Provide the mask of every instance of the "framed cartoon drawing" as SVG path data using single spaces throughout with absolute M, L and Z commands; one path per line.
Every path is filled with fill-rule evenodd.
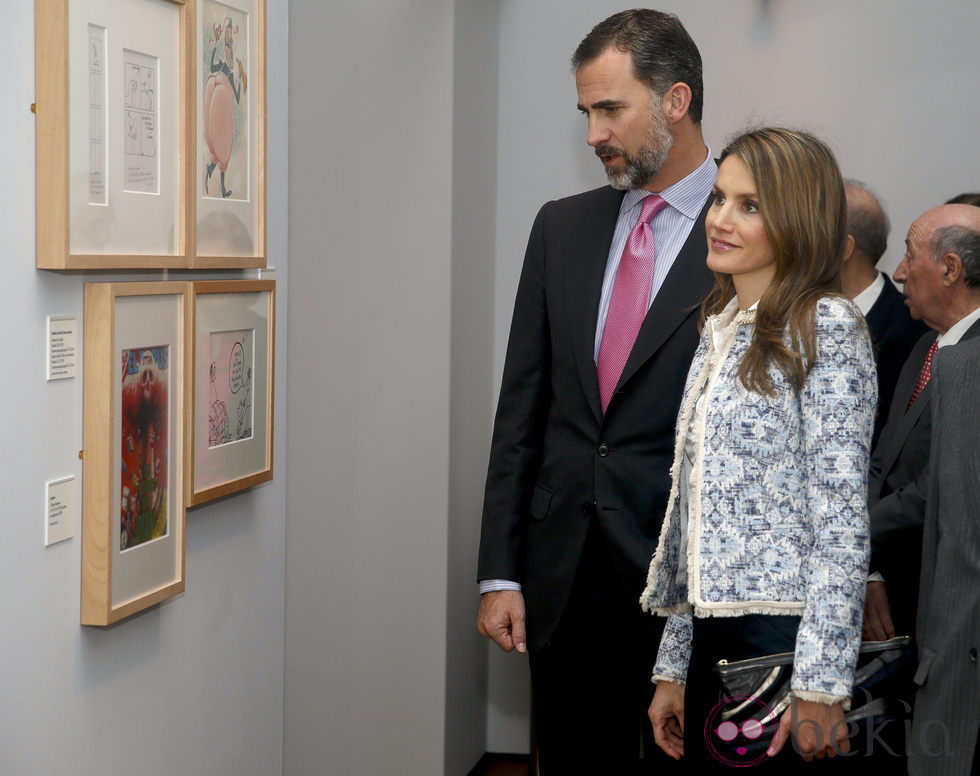
M 147 283 L 88 283 L 85 287 L 84 322 L 83 520 L 81 622 L 86 625 L 109 625 L 184 591 L 184 440 L 186 303 L 188 288 L 186 283 L 151 282 Z
M 193 267 L 264 267 L 266 263 L 265 212 L 265 0 L 197 0 L 196 15 L 197 19 L 194 51 L 196 126 L 195 131 L 196 251 Z
M 193 203 L 190 160 L 190 76 L 186 54 L 191 36 L 191 13 L 186 0 L 36 0 L 36 267 L 47 269 L 167 268 L 190 266 L 190 238 L 187 214 Z
M 271 479 L 273 474 L 274 340 L 275 281 L 267 280 L 197 281 L 191 284 L 191 306 L 193 317 L 188 348 L 192 355 L 193 367 L 190 388 L 187 438 L 191 449 L 187 470 L 187 503 L 192 506 L 248 488 Z

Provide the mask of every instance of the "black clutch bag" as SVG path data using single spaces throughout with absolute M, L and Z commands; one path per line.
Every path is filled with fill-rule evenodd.
M 730 662 L 723 660 L 715 664 L 714 671 L 719 688 L 719 700 L 706 721 L 704 734 L 709 746 L 719 756 L 741 765 L 763 756 L 791 699 L 790 690 L 794 653 L 788 652 Z M 873 725 L 880 730 L 890 723 L 894 735 L 900 735 L 902 724 L 910 713 L 909 679 L 914 668 L 913 640 L 906 635 L 883 641 L 867 641 L 861 643 L 850 707 L 845 716 L 850 725 L 852 752 L 868 740 L 869 727 Z

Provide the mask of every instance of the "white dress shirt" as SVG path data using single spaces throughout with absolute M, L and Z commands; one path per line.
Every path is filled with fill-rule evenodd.
M 880 295 L 884 287 L 884 277 L 881 272 L 877 272 L 875 280 L 864 290 L 852 300 L 859 309 L 862 315 L 866 317 L 874 304 Z

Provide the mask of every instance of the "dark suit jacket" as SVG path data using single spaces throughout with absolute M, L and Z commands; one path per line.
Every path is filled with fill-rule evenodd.
M 882 429 L 888 417 L 892 399 L 898 378 L 913 346 L 929 329 L 925 324 L 912 318 L 904 302 L 904 297 L 887 275 L 883 275 L 884 287 L 866 316 L 866 320 L 874 346 L 878 378 L 878 407 L 872 444 L 877 443 Z
M 911 408 L 906 409 L 928 349 L 938 336 L 931 330 L 916 343 L 899 376 L 888 419 L 872 456 L 869 483 L 869 508 L 871 524 L 871 570 L 881 572 L 885 579 L 896 629 L 903 636 L 914 632 L 921 556 L 922 527 L 925 513 L 932 425 L 931 408 L 931 383 L 927 385 Z M 964 341 L 980 335 L 980 322 L 976 322 L 963 336 Z
M 913 776 L 969 776 L 980 723 L 980 677 L 976 657 L 980 642 L 980 434 L 975 423 L 980 411 L 980 338 L 939 350 L 934 361 L 932 462 L 923 537 L 921 588 L 916 632 L 920 662 L 914 679 L 920 687 L 915 700 L 910 771 Z
M 638 600 L 663 519 L 669 488 L 676 416 L 687 370 L 698 340 L 696 325 L 699 303 L 714 281 L 705 263 L 706 245 L 703 210 L 650 308 L 604 417 L 601 409 L 594 356 L 594 342 L 603 275 L 623 193 L 606 187 L 544 205 L 538 214 L 530 236 L 516 300 L 494 429 L 484 506 L 478 579 L 502 578 L 521 582 L 525 598 L 529 649 L 536 649 L 548 642 L 565 606 L 588 530 L 593 519 L 619 571 L 624 601 Z

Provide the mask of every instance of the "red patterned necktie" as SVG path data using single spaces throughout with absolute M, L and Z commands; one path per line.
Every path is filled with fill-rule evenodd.
M 934 356 L 939 346 L 937 337 L 928 350 L 913 391 L 909 401 L 907 409 L 913 405 L 931 378 L 931 368 Z
M 627 239 L 617 271 L 613 290 L 605 322 L 597 363 L 598 377 L 602 410 L 606 410 L 632 349 L 648 308 L 655 263 L 654 237 L 650 223 L 655 214 L 668 204 L 658 194 L 645 197 L 639 217 Z

